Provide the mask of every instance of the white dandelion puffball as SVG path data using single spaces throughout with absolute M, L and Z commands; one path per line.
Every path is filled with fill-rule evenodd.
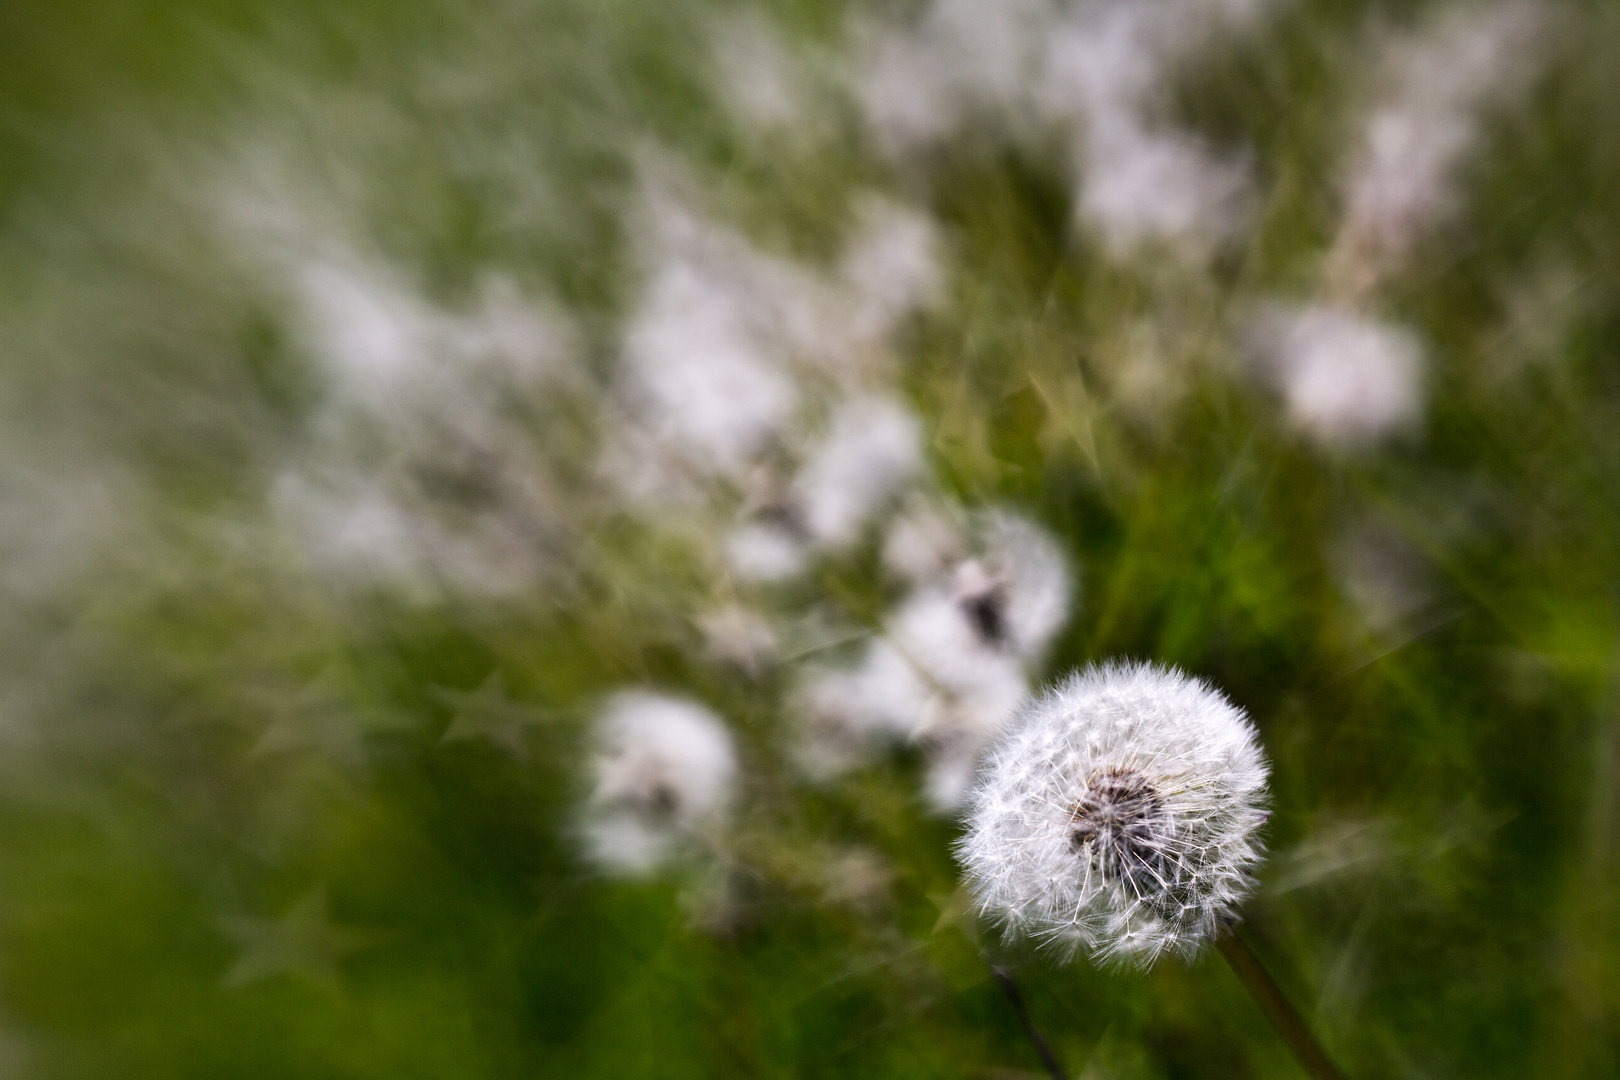
M 1363 449 L 1390 435 L 1418 427 L 1423 412 L 1425 353 L 1414 332 L 1349 310 L 1319 303 L 1296 309 L 1274 308 L 1263 316 L 1253 341 L 1258 359 L 1270 367 L 1269 375 L 1282 393 L 1291 425 L 1329 449 L 1347 451 Z
M 613 697 L 596 726 L 597 753 L 592 763 L 595 782 L 585 833 L 590 855 L 610 872 L 645 874 L 673 856 L 684 839 L 702 834 L 724 820 L 735 785 L 737 768 L 732 738 L 722 721 L 705 707 L 687 700 L 643 691 L 626 691 Z
M 1027 706 L 988 755 L 972 794 L 967 829 L 957 848 L 980 914 L 1002 925 L 1008 937 L 1027 937 L 1071 955 L 1082 948 L 1098 961 L 1146 966 L 1167 952 L 1189 957 L 1214 935 L 1251 888 L 1251 871 L 1263 856 L 1257 830 L 1265 822 L 1267 764 L 1247 716 L 1207 683 L 1152 664 L 1109 663 L 1077 672 Z

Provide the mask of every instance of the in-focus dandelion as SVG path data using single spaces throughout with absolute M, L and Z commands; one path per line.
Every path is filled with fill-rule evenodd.
M 1148 965 L 1167 952 L 1190 957 L 1215 934 L 1251 889 L 1251 873 L 1263 854 L 1257 832 L 1265 820 L 1267 765 L 1246 715 L 1211 686 L 1173 670 L 1147 664 L 1107 664 L 1076 673 L 1027 707 L 990 753 L 972 796 L 967 831 L 957 849 L 980 913 L 1002 926 L 1009 936 L 1027 937 L 1068 954 L 1082 949 L 1098 960 Z

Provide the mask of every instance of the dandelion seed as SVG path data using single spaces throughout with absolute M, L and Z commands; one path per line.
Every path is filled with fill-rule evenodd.
M 648 873 L 677 854 L 685 842 L 708 835 L 723 822 L 730 805 L 737 769 L 731 735 L 717 715 L 693 702 L 654 693 L 633 691 L 620 693 L 609 704 L 596 725 L 597 752 L 592 763 L 595 781 L 584 832 L 590 856 L 610 871 L 634 875 Z
M 1267 766 L 1248 718 L 1213 688 L 1176 671 L 1146 664 L 1107 664 L 1076 673 L 1027 706 L 991 751 L 972 793 L 967 831 L 956 847 L 980 913 L 1002 925 L 1007 935 L 1028 937 L 1067 954 L 1083 949 L 1098 960 L 1148 965 L 1167 952 L 1189 957 L 1211 939 L 1252 888 L 1251 873 L 1263 854 L 1257 832 L 1265 817 Z

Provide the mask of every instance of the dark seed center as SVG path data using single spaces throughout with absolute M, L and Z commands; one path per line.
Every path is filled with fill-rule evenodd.
M 673 817 L 679 807 L 680 799 L 678 794 L 670 785 L 659 783 L 649 792 L 645 804 L 645 809 L 649 817 L 658 820 L 666 820 Z
M 1162 797 L 1145 776 L 1132 770 L 1112 769 L 1090 777 L 1071 810 L 1069 840 L 1075 854 L 1094 859 L 1102 873 L 1125 884 L 1137 897 L 1157 907 L 1179 907 L 1189 876 L 1175 850 L 1173 824 Z
M 1006 635 L 1005 617 L 1005 604 L 1001 589 L 993 587 L 960 598 L 958 602 L 962 610 L 981 638 L 987 641 L 1000 643 Z

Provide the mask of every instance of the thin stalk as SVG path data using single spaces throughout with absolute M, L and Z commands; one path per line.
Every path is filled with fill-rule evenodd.
M 1006 969 L 991 962 L 990 967 L 995 980 L 1007 998 L 1024 1032 L 1036 1051 L 1052 1080 L 1066 1080 L 1064 1075 L 1049 1045 L 1034 1025 L 1028 1014 L 1020 988 Z
M 1314 1080 L 1345 1080 L 1344 1074 L 1335 1066 L 1281 990 L 1247 944 L 1232 928 L 1228 927 L 1216 938 L 1216 946 L 1231 968 L 1269 1019 L 1306 1073 Z

